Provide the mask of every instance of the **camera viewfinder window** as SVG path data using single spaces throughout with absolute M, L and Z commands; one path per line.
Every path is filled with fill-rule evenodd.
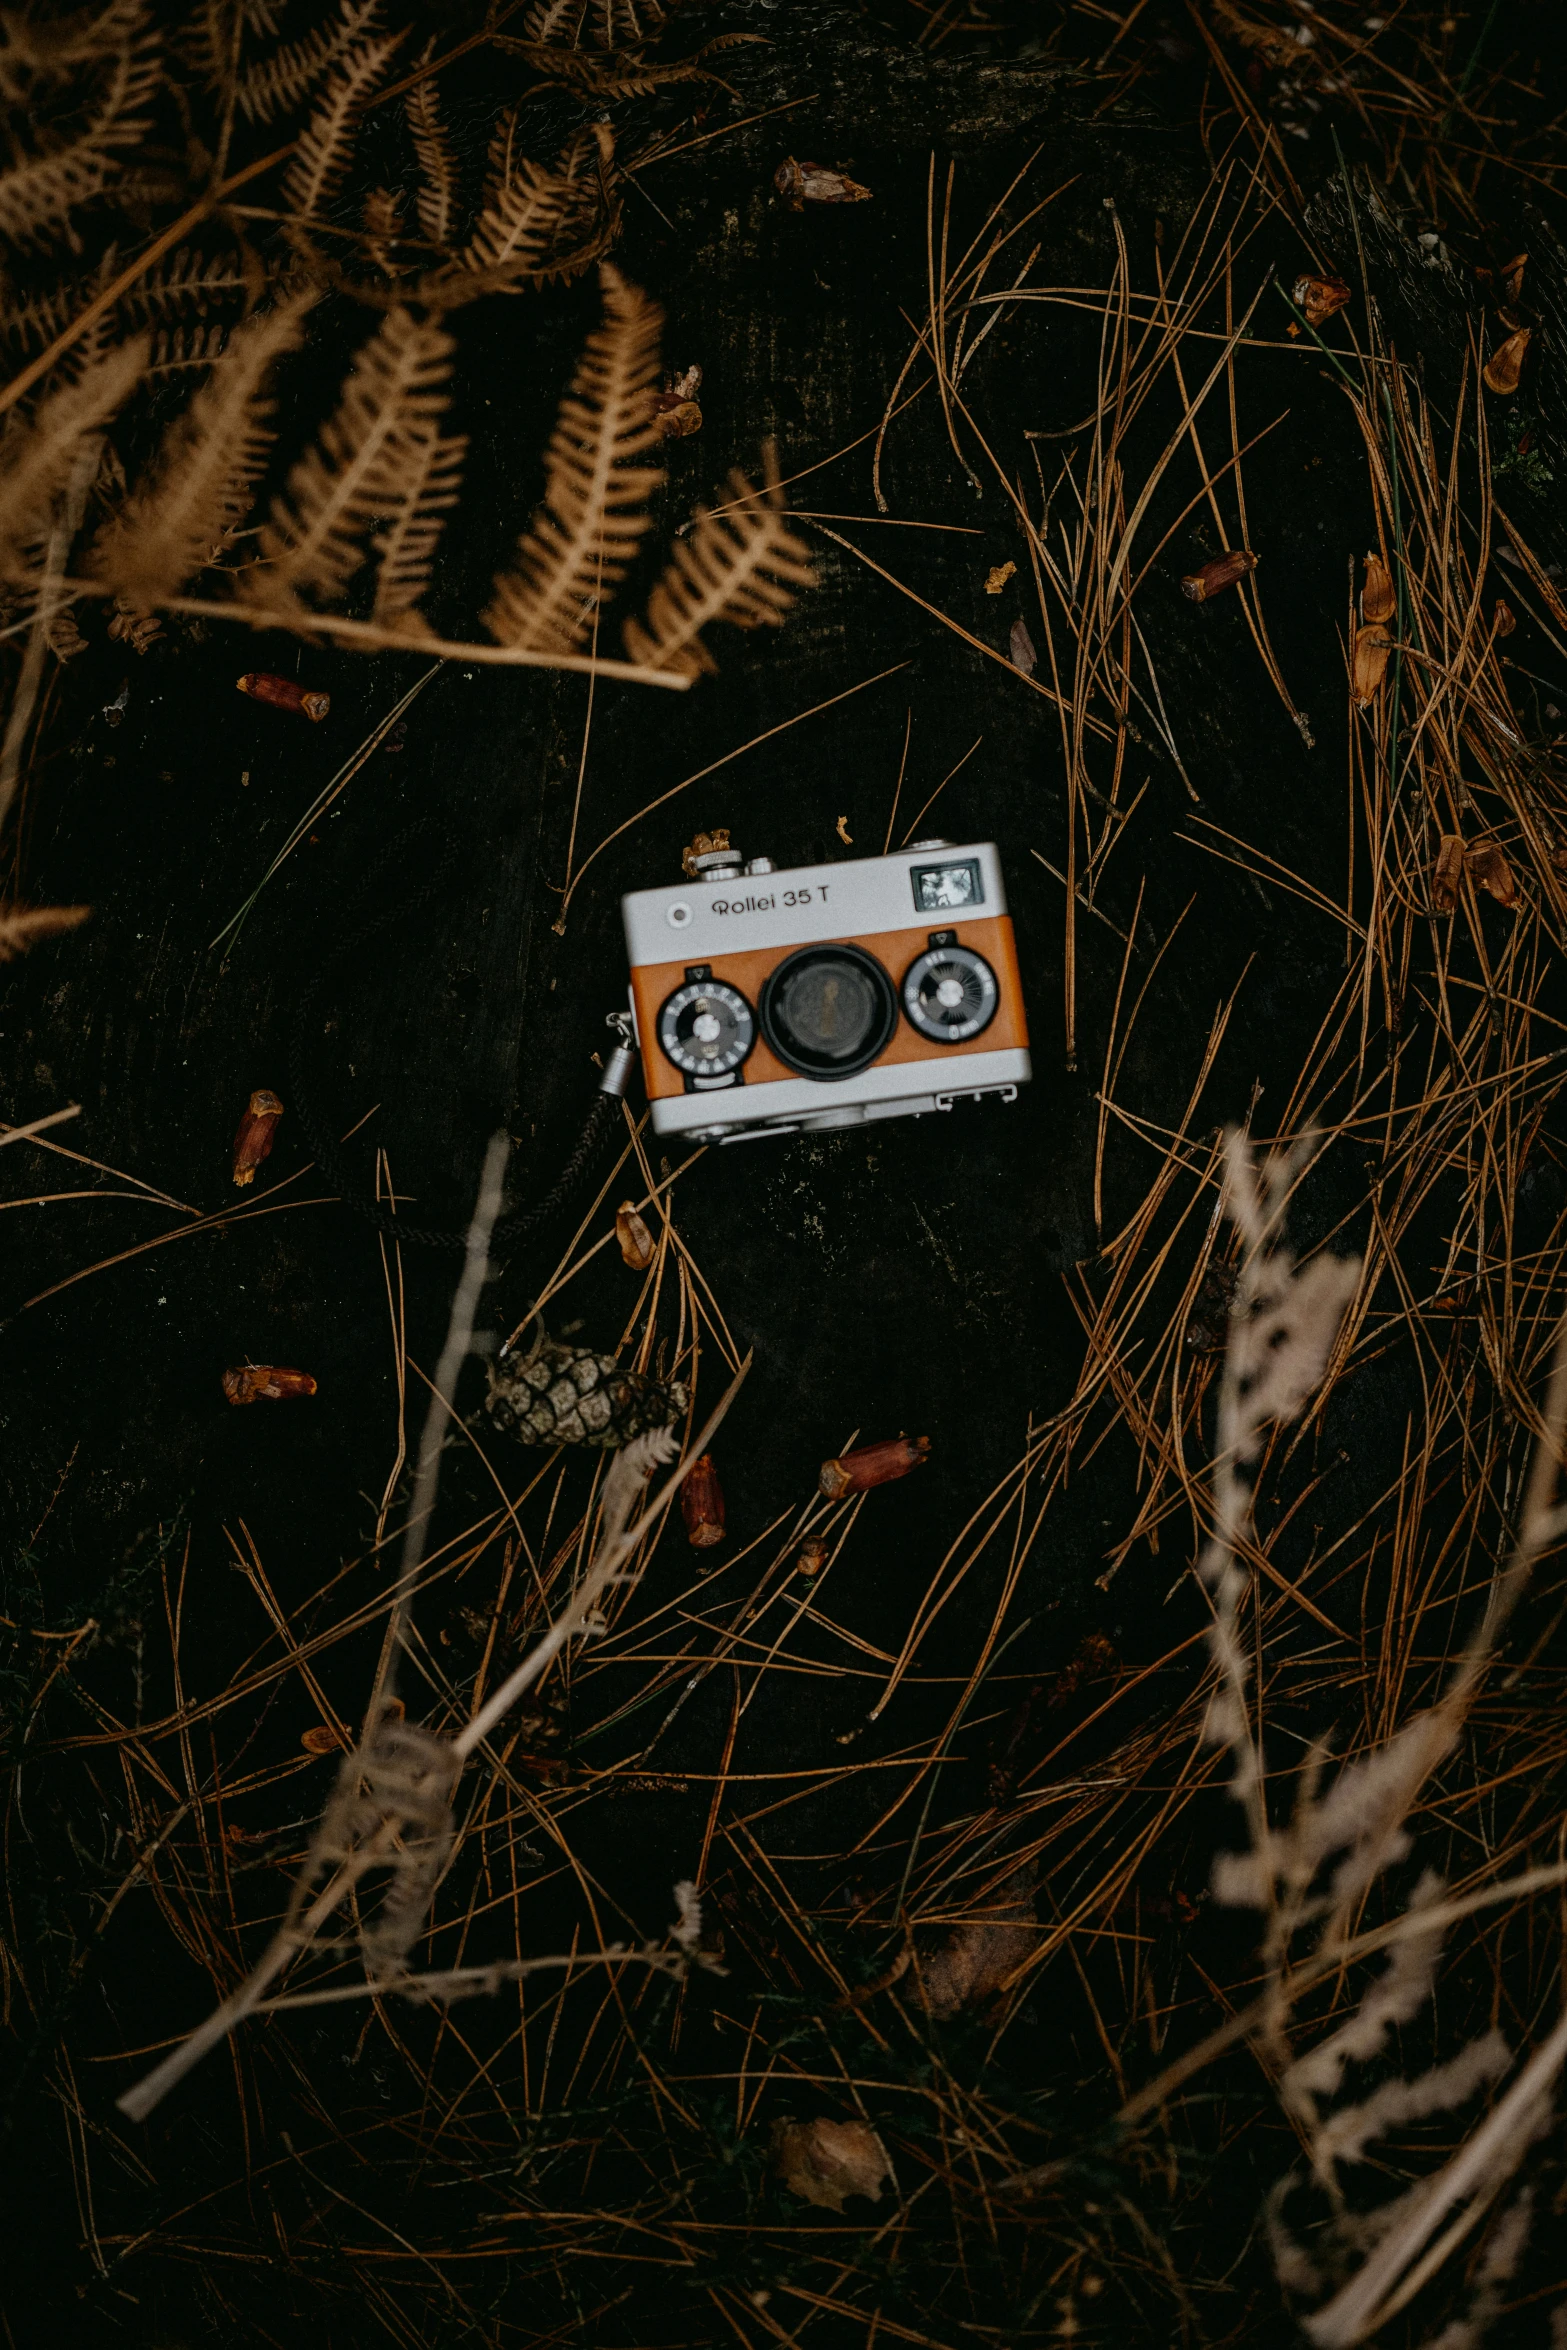
M 922 912 L 945 912 L 977 906 L 984 898 L 980 865 L 978 859 L 964 859 L 913 867 L 911 873 L 915 907 Z

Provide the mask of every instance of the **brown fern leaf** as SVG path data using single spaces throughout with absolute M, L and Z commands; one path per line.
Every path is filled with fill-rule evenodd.
M 283 179 L 284 203 L 303 220 L 312 220 L 335 192 L 349 164 L 361 114 L 384 69 L 404 37 L 402 33 L 365 43 L 346 54 L 301 137 Z
M 587 0 L 536 0 L 523 19 L 522 37 L 530 43 L 552 46 L 573 47 L 579 43 L 585 19 Z
M 365 235 L 365 251 L 369 260 L 390 279 L 406 274 L 406 265 L 398 263 L 392 255 L 403 230 L 403 192 L 378 187 L 366 191 L 361 210 L 361 220 Z
M 87 905 L 28 907 L 14 902 L 0 905 L 0 965 L 16 960 L 42 939 L 60 934 L 78 926 L 89 917 L 93 909 Z
M 262 563 L 243 574 L 244 594 L 297 624 L 308 617 L 311 598 L 318 607 L 338 601 L 365 558 L 364 537 L 377 525 L 394 533 L 419 496 L 419 459 L 445 408 L 452 338 L 399 309 L 390 313 L 373 339 L 361 350 L 344 385 L 340 405 L 315 444 L 295 468 L 261 535 Z
M 603 50 L 612 51 L 638 46 L 660 31 L 667 20 L 669 9 L 655 0 L 589 0 L 590 36 L 595 46 Z
M 457 163 L 446 128 L 441 118 L 434 77 L 418 82 L 407 94 L 405 106 L 422 180 L 416 199 L 419 221 L 427 239 L 444 247 L 452 243 L 458 186 Z
M 226 102 L 238 98 L 239 62 L 247 34 L 253 39 L 274 38 L 287 0 L 202 0 L 177 37 L 181 53 L 194 67 L 211 91 L 221 94 Z
M 148 354 L 145 339 L 137 339 L 93 358 L 75 378 L 50 394 L 29 422 L 16 421 L 0 441 L 0 576 L 11 582 L 26 582 L 35 574 L 54 523 L 58 501 L 74 471 L 143 374 Z
M 475 291 L 517 291 L 525 283 L 536 285 L 581 274 L 612 245 L 620 226 L 619 200 L 607 175 L 613 151 L 612 135 L 602 124 L 580 133 L 567 146 L 554 168 L 517 155 L 515 110 L 504 116 L 491 143 L 483 209 L 460 259 L 463 271 L 482 281 L 478 287 L 453 277 L 451 290 L 459 300 L 471 298 Z M 440 298 L 433 287 L 428 298 Z
M 71 209 L 106 191 L 119 170 L 113 151 L 141 140 L 151 123 L 143 108 L 158 86 L 162 68 L 155 41 L 149 31 L 144 0 L 105 11 L 107 20 L 122 36 L 109 61 L 101 97 L 88 113 L 82 128 L 68 142 L 18 161 L 0 176 L 0 235 L 19 247 L 38 246 L 70 228 Z
M 331 67 L 346 59 L 353 48 L 371 28 L 380 12 L 381 0 L 341 0 L 338 17 L 249 70 L 238 82 L 237 99 L 241 111 L 253 122 L 266 123 L 304 103 Z
M 202 318 L 219 302 L 235 301 L 252 292 L 255 279 L 235 253 L 205 254 L 195 247 L 180 247 L 130 289 L 117 306 L 117 313 L 123 320 L 149 324 L 182 317 L 189 311 Z
M 176 593 L 244 522 L 275 435 L 268 421 L 274 405 L 263 389 L 275 359 L 300 342 L 304 315 L 315 297 L 307 293 L 250 320 L 235 332 L 212 376 L 168 432 L 151 473 L 99 535 L 89 557 L 90 570 L 143 610 Z
M 613 591 L 629 565 L 649 524 L 645 502 L 663 478 L 662 469 L 634 462 L 661 437 L 649 398 L 658 382 L 661 310 L 606 263 L 601 270 L 605 320 L 589 337 L 546 453 L 545 498 L 520 546 L 518 568 L 498 576 L 485 624 L 500 643 L 520 649 L 571 651 L 588 635 L 595 607 Z
M 546 81 L 555 81 L 581 95 L 607 102 L 653 95 L 661 87 L 677 83 L 719 79 L 691 60 L 661 66 L 633 59 L 622 62 L 576 49 L 560 48 L 492 34 L 491 46 L 522 58 Z
M 402 502 L 388 525 L 377 536 L 378 580 L 372 620 L 405 635 L 428 633 L 428 625 L 417 606 L 427 587 L 445 514 L 457 501 L 461 467 L 467 445 L 465 437 L 442 437 L 432 431 L 419 438 L 410 449 L 402 473 Z
M 765 487 L 758 492 L 737 468 L 729 477 L 731 503 L 716 514 L 698 505 L 688 537 L 678 542 L 671 562 L 652 592 L 643 621 L 628 621 L 622 634 L 629 659 L 694 678 L 717 667 L 699 632 L 717 621 L 744 628 L 781 625 L 799 590 L 816 582 L 805 544 L 788 527 L 772 442 L 764 446 Z

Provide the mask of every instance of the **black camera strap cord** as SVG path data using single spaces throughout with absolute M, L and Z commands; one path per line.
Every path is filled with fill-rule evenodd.
M 317 966 L 296 1001 L 288 1052 L 290 1102 L 318 1167 L 337 1190 L 344 1205 L 381 1232 L 409 1245 L 460 1250 L 466 1246 L 467 1227 L 418 1226 L 363 1191 L 332 1132 L 315 1110 L 307 1080 L 307 1032 L 338 977 L 385 931 L 401 929 L 438 898 L 451 875 L 459 841 L 448 831 L 442 832 L 440 852 L 422 882 L 355 927 L 352 919 L 374 896 L 391 868 L 404 863 L 412 846 L 436 827 L 426 820 L 402 832 L 376 861 L 345 911 L 345 935 Z M 617 1120 L 628 1055 L 622 1055 L 618 1067 L 614 1059 L 588 1113 L 578 1140 L 551 1188 L 532 1204 L 505 1213 L 494 1226 L 491 1245 L 499 1250 L 534 1233 L 556 1214 L 583 1181 Z

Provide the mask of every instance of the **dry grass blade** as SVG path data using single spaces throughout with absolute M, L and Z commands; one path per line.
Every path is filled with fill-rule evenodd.
M 573 652 L 584 642 L 600 604 L 623 577 L 650 522 L 645 502 L 663 478 L 662 468 L 636 462 L 662 438 L 648 397 L 657 385 L 662 312 L 607 264 L 602 270 L 605 322 L 590 335 L 548 447 L 544 503 L 520 545 L 518 567 L 499 576 L 484 622 L 500 645 L 521 650 Z
M 671 563 L 652 591 L 643 619 L 627 621 L 622 635 L 629 657 L 650 668 L 671 670 L 693 678 L 717 667 L 700 631 L 717 621 L 746 629 L 781 625 L 799 590 L 815 583 L 807 549 L 789 526 L 772 442 L 764 447 L 764 484 L 758 491 L 738 471 L 730 476 L 730 497 L 718 514 L 698 506 L 687 536 L 678 541 Z

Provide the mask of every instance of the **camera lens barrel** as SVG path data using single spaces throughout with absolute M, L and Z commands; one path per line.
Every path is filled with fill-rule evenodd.
M 849 943 L 806 947 L 787 957 L 769 976 L 760 996 L 760 1019 L 765 1040 L 780 1061 L 803 1076 L 829 1081 L 852 1077 L 878 1058 L 892 1038 L 898 1019 L 898 997 L 887 971 L 868 952 Z

